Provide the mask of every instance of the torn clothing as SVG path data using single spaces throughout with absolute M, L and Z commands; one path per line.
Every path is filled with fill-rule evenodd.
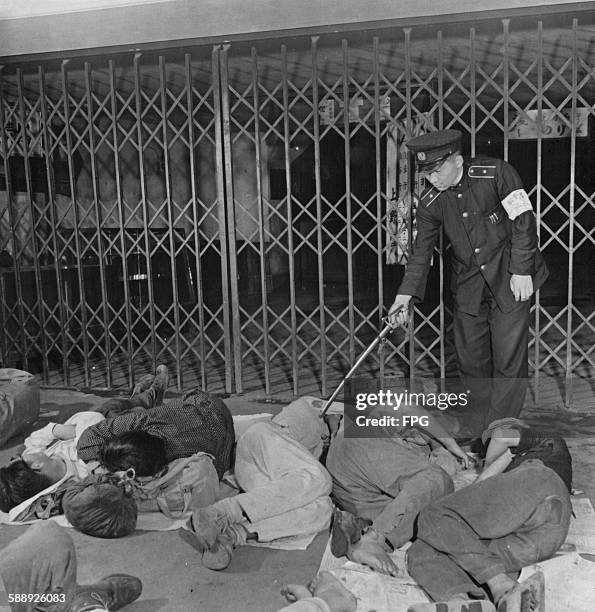
M 433 501 L 453 491 L 454 487 L 450 476 L 440 467 L 430 462 L 430 448 L 401 438 L 345 438 L 341 432 L 331 444 L 326 464 L 333 480 L 333 498 L 339 507 L 365 519 L 372 520 L 374 529 L 385 536 L 395 548 L 401 546 L 413 537 L 415 519 L 420 510 Z
M 251 426 L 238 440 L 236 452 L 235 479 L 244 492 L 230 499 L 231 503 L 237 503 L 248 520 L 244 525 L 249 532 L 257 533 L 259 541 L 269 541 L 283 537 L 316 533 L 328 527 L 332 513 L 332 503 L 329 496 L 332 488 L 331 479 L 324 466 L 277 424 L 270 422 L 259 422 Z
M 85 461 L 97 460 L 102 446 L 109 440 L 121 434 L 131 431 L 143 431 L 160 438 L 164 441 L 168 464 L 175 459 L 188 457 L 198 452 L 205 452 L 213 455 L 215 467 L 220 479 L 226 471 L 232 467 L 235 438 L 233 420 L 229 410 L 222 400 L 200 390 L 195 390 L 184 395 L 182 399 L 170 400 L 160 406 L 146 410 L 136 410 L 104 421 L 86 430 L 81 437 L 78 444 L 78 456 Z
M 514 573 L 526 566 L 551 557 L 566 539 L 572 510 L 567 487 L 558 475 L 539 461 L 527 461 L 512 471 L 496 475 L 473 484 L 435 502 L 421 512 L 418 519 L 417 538 L 407 553 L 408 570 L 410 574 L 435 601 L 447 600 L 456 594 L 485 595 L 482 585 L 488 580 L 502 573 Z

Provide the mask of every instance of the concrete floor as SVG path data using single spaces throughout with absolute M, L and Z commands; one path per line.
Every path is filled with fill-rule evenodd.
M 280 551 L 246 546 L 237 550 L 229 568 L 221 573 L 203 568 L 198 554 L 184 535 L 183 530 L 166 532 L 138 532 L 120 540 L 101 540 L 70 530 L 75 542 L 79 563 L 79 583 L 93 582 L 104 575 L 115 572 L 129 572 L 141 578 L 145 587 L 141 599 L 125 609 L 131 612 L 274 612 L 285 604 L 278 591 L 287 582 L 307 583 L 317 571 L 329 534 L 319 534 L 307 551 Z M 595 495 L 595 409 L 588 412 L 548 411 L 529 410 L 524 415 L 535 427 L 559 432 L 566 436 L 574 460 L 574 487 L 587 492 L 593 502 Z M 36 429 L 51 421 L 63 421 L 74 412 L 91 409 L 104 401 L 105 397 L 55 389 L 42 389 L 41 412 Z M 263 400 L 255 393 L 225 399 L 233 414 L 276 413 L 282 405 Z M 28 528 L 2 525 L 0 529 L 0 547 L 12 540 Z M 0 466 L 21 449 L 22 436 L 0 451 Z

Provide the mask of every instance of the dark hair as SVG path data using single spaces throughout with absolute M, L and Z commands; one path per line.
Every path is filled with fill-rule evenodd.
M 558 436 L 545 437 L 549 434 L 541 434 L 532 432 L 536 440 L 530 448 L 514 456 L 506 471 L 512 470 L 528 460 L 539 459 L 547 467 L 556 472 L 566 485 L 569 491 L 572 491 L 572 458 L 566 443 L 564 439 Z M 544 437 L 539 439 L 540 435 Z
M 52 479 L 34 470 L 22 459 L 17 459 L 4 467 L 0 468 L 0 511 L 7 512 L 21 503 L 47 488 L 53 484 Z
M 116 436 L 105 443 L 99 452 L 100 463 L 110 472 L 123 471 L 133 467 L 137 476 L 151 476 L 162 470 L 167 464 L 167 460 L 164 441 L 158 437 L 142 431 L 131 431 Z

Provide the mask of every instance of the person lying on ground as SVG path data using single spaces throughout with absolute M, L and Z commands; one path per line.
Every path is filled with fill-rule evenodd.
M 492 423 L 482 437 L 487 444 L 488 463 L 483 475 L 474 483 L 429 505 L 419 514 L 417 538 L 407 552 L 408 572 L 434 601 L 442 604 L 420 604 L 410 607 L 411 612 L 459 611 L 467 608 L 472 600 L 485 603 L 475 605 L 478 610 L 504 609 L 505 602 L 522 595 L 523 587 L 515 579 L 522 568 L 551 557 L 564 542 L 568 531 L 572 509 L 569 495 L 572 477 L 571 457 L 563 439 L 534 432 L 518 420 L 509 418 Z
M 168 400 L 160 406 L 142 410 L 135 410 L 102 421 L 86 429 L 79 438 L 77 445 L 78 456 L 85 462 L 97 461 L 110 472 L 126 471 L 132 468 L 137 476 L 152 476 L 164 469 L 167 464 L 176 459 L 187 457 L 199 452 L 211 453 L 219 479 L 232 467 L 235 442 L 234 424 L 230 411 L 222 400 L 201 390 L 197 389 L 187 393 L 180 399 Z
M 292 603 L 278 612 L 355 612 L 357 605 L 357 601 L 354 595 L 330 572 L 321 572 L 314 579 L 308 587 L 292 584 L 286 585 L 281 592 Z
M 157 376 L 147 375 L 136 385 L 130 398 L 111 398 L 95 411 L 82 411 L 73 415 L 63 424 L 53 422 L 34 432 L 25 440 L 23 452 L 6 466 L 0 468 L 0 510 L 5 513 L 19 507 L 11 516 L 20 515 L 26 508 L 23 502 L 33 503 L 39 494 L 51 493 L 70 478 L 81 480 L 88 476 L 94 466 L 84 462 L 78 454 L 77 445 L 83 433 L 86 429 L 102 422 L 107 414 L 115 407 L 118 411 L 139 409 L 144 411 L 156 402 L 161 402 L 168 378 L 166 366 L 159 366 Z
M 420 510 L 436 499 L 454 491 L 451 475 L 455 473 L 458 462 L 467 469 L 470 459 L 434 416 L 417 406 L 408 406 L 401 409 L 419 417 L 427 425 L 413 428 L 396 427 L 377 432 L 375 438 L 347 437 L 345 428 L 341 429 L 331 444 L 325 464 L 333 479 L 332 497 L 340 510 L 335 511 L 332 534 L 332 551 L 335 556 L 343 556 L 381 572 L 396 575 L 396 568 L 389 556 L 389 552 L 403 545 L 413 538 L 415 521 Z
M 304 397 L 288 405 L 270 421 L 255 423 L 239 438 L 236 449 L 235 478 L 242 492 L 235 496 L 220 500 L 209 506 L 194 511 L 189 526 L 194 533 L 202 555 L 203 564 L 212 569 L 224 569 L 229 564 L 234 548 L 250 539 L 267 542 L 284 537 L 315 534 L 329 526 L 333 506 L 329 496 L 332 487 L 330 475 L 318 460 L 329 431 L 318 410 L 312 408 Z
M 30 527 L 21 535 L 2 549 L 0 557 L 0 590 L 8 596 L 11 612 L 82 612 L 113 612 L 136 600 L 142 592 L 142 582 L 137 578 L 127 574 L 116 573 L 106 576 L 93 585 L 77 585 L 77 562 L 74 544 L 66 529 L 60 527 L 53 521 L 44 521 Z M 0 604 L 2 610 L 7 609 Z
M 563 480 L 570 491 L 572 483 L 572 461 L 570 453 L 564 439 L 546 432 L 533 430 L 524 421 L 510 417 L 493 421 L 482 435 L 482 442 L 486 448 L 486 453 L 484 467 L 476 481 L 481 481 L 495 474 L 509 471 L 529 458 L 541 460 L 545 466 L 554 470 Z

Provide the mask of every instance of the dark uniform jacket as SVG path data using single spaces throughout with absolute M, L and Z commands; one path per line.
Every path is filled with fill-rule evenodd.
M 485 283 L 489 288 L 502 312 L 509 312 L 516 304 L 510 285 L 511 274 L 532 275 L 534 291 L 542 285 L 548 274 L 546 266 L 538 247 L 535 217 L 519 176 L 512 166 L 503 160 L 483 158 L 465 161 L 461 182 L 442 193 L 432 186 L 422 194 L 417 210 L 417 235 L 405 275 L 398 292 L 422 301 L 433 250 L 438 240 L 442 225 L 452 246 L 452 271 L 451 286 L 455 300 L 455 306 L 459 311 L 474 315 L 478 314 Z

